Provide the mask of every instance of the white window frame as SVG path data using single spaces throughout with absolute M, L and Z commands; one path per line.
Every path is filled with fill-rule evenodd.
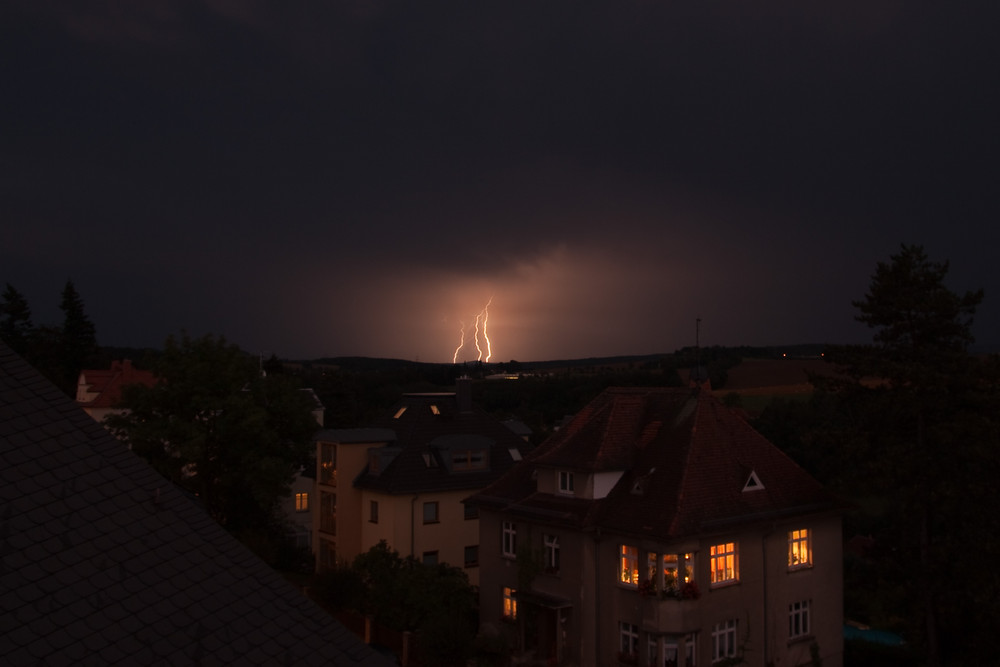
M 810 612 L 811 604 L 809 600 L 796 601 L 789 605 L 789 639 L 793 640 L 809 636 L 811 631 L 810 626 Z
M 718 623 L 713 627 L 712 638 L 712 663 L 736 656 L 737 648 L 738 619 L 729 619 Z
M 738 542 L 734 541 L 712 545 L 709 552 L 710 560 L 710 582 L 712 586 L 718 586 L 739 582 L 739 565 Z
M 508 558 L 516 558 L 517 540 L 517 528 L 515 523 L 504 521 L 502 524 L 502 555 Z
M 560 547 L 558 535 L 544 534 L 543 539 L 545 554 L 545 568 L 548 573 L 558 573 L 560 568 Z
M 812 553 L 812 535 L 809 529 L 804 528 L 802 529 L 788 531 L 788 570 L 794 570 L 812 567 L 813 562 Z
M 685 636 L 685 667 L 695 667 L 697 660 L 697 633 L 691 633 Z
M 573 495 L 575 492 L 574 488 L 575 486 L 574 473 L 569 471 L 559 471 L 558 476 L 558 488 L 560 493 L 569 495 Z
M 624 655 L 638 657 L 639 639 L 639 629 L 637 625 L 625 622 L 619 622 L 620 642 L 620 652 Z

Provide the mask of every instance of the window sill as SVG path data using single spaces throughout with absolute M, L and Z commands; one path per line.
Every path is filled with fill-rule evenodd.
M 788 573 L 804 571 L 809 571 L 813 569 L 813 565 L 811 564 L 793 565 L 788 567 Z
M 802 635 L 788 639 L 787 646 L 792 647 L 790 646 L 806 643 L 810 643 L 815 641 L 815 637 L 812 633 L 808 634 Z
M 710 584 L 710 591 L 719 590 L 729 588 L 734 586 L 738 586 L 741 582 L 737 579 L 733 580 L 729 580 L 721 582 Z

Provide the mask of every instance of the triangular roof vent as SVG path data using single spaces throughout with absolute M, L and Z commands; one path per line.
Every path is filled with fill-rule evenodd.
M 761 482 L 755 471 L 751 470 L 750 474 L 743 488 L 743 492 L 763 490 L 764 486 Z

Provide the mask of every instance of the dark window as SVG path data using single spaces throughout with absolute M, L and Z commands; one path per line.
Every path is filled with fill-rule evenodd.
M 474 545 L 472 546 L 466 546 L 464 550 L 464 566 L 467 568 L 478 566 L 478 545 Z
M 434 501 L 435 502 L 425 502 L 423 505 L 423 522 L 426 524 L 439 522 L 438 507 L 438 502 Z

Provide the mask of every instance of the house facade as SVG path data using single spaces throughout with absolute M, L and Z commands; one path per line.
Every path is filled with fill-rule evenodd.
M 707 391 L 695 389 L 608 389 L 502 479 L 467 500 L 480 509 L 481 619 L 484 634 L 503 634 L 516 654 L 551 664 L 664 666 L 725 664 L 804 665 L 818 657 L 824 665 L 842 665 L 842 581 L 840 512 L 834 499 L 812 478 Z
M 378 426 L 372 428 L 323 430 L 317 437 L 317 515 L 313 524 L 317 538 L 317 569 L 322 570 L 349 561 L 383 540 L 403 556 L 411 556 L 428 564 L 444 563 L 463 568 L 474 586 L 479 581 L 479 516 L 476 506 L 462 502 L 472 493 L 489 485 L 509 470 L 527 448 L 523 439 L 492 417 L 472 406 L 470 380 L 460 379 L 456 392 L 405 394 Z

